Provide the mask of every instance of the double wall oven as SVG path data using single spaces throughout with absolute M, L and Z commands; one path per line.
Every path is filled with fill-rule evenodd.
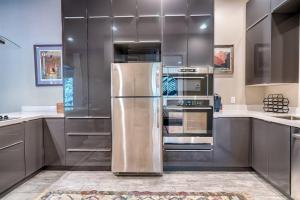
M 213 124 L 213 68 L 208 66 L 206 67 L 190 68 L 166 67 L 163 70 L 163 84 L 164 106 L 164 113 L 163 117 L 164 121 L 164 144 L 166 149 L 178 149 L 176 150 L 185 149 L 204 149 L 211 150 L 213 146 L 213 132 L 212 134 Z

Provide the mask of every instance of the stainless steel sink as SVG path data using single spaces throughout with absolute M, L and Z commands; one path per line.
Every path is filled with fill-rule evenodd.
M 282 119 L 291 120 L 300 120 L 300 115 L 299 117 L 290 115 L 285 115 L 287 116 L 273 116 L 273 117 Z

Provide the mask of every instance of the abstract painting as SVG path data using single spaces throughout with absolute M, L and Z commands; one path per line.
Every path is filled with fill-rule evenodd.
M 34 45 L 35 64 L 36 80 L 36 86 L 61 86 L 63 83 L 63 72 L 62 68 L 63 64 L 62 59 L 62 45 Z
M 220 74 L 233 74 L 234 70 L 234 46 L 232 45 L 216 45 L 214 51 L 214 61 L 215 73 Z

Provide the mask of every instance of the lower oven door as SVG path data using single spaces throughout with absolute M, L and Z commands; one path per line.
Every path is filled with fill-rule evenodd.
M 213 145 L 212 125 L 213 127 L 213 107 L 209 107 L 187 108 L 165 108 L 164 113 L 164 144 L 194 144 Z

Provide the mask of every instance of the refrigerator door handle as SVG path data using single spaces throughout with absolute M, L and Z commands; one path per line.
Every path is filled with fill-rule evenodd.
M 160 76 L 160 70 L 157 70 L 156 75 L 156 88 L 157 92 L 161 93 L 160 92 L 161 83 Z
M 160 110 L 158 105 L 157 110 L 157 128 L 160 128 Z

